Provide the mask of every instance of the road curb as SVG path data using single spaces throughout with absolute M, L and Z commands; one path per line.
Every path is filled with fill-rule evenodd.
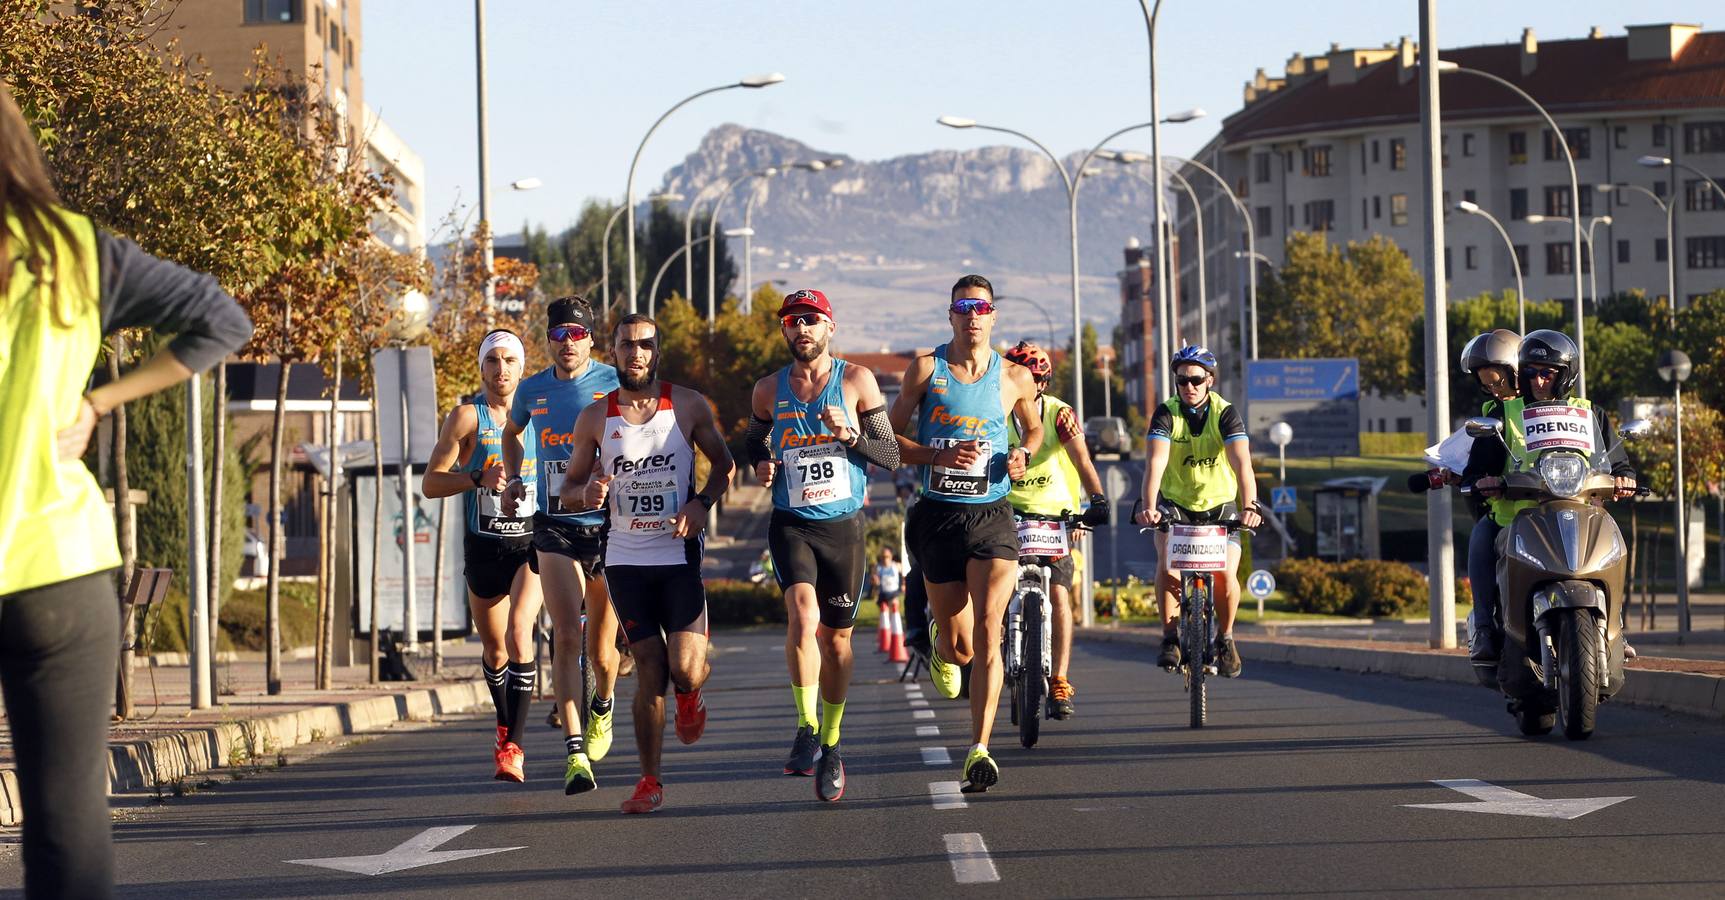
M 337 735 L 359 734 L 382 729 L 398 722 L 428 720 L 436 715 L 466 711 L 490 702 L 489 690 L 480 679 L 307 708 L 291 712 L 199 727 L 144 740 L 110 743 L 108 767 L 111 793 L 156 789 L 211 770 L 272 759 L 279 751 Z M 14 827 L 23 821 L 16 770 L 4 769 L 0 771 L 0 826 Z
M 1247 663 L 1262 661 L 1370 674 L 1378 674 L 1472 685 L 1477 684 L 1469 661 L 1463 655 L 1415 650 L 1374 649 L 1251 639 L 1237 636 L 1236 641 Z M 1715 675 L 1631 668 L 1621 691 L 1612 699 L 1611 703 L 1660 709 L 1712 719 L 1725 719 L 1725 679 Z M 1075 628 L 1077 638 L 1102 642 L 1157 646 L 1162 636 L 1150 631 Z

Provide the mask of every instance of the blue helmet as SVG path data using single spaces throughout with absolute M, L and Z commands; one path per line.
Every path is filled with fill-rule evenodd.
M 1180 349 L 1173 357 L 1171 363 L 1171 369 L 1176 370 L 1183 365 L 1196 365 L 1203 368 L 1213 376 L 1217 372 L 1218 362 L 1216 356 L 1206 348 L 1198 345 L 1189 345 Z

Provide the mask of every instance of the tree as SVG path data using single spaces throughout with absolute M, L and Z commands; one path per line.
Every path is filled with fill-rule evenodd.
M 1321 233 L 1293 232 L 1285 244 L 1285 263 L 1260 286 L 1259 299 L 1263 356 L 1270 358 L 1359 358 L 1361 388 L 1388 394 L 1406 392 L 1411 372 L 1424 368 L 1411 366 L 1408 354 L 1409 326 L 1423 307 L 1423 284 L 1403 252 L 1387 239 L 1377 235 L 1365 242 L 1350 242 L 1345 249 L 1331 245 Z
M 683 292 L 683 260 L 680 255 L 662 279 L 656 301 L 645 296 L 653 278 L 664 262 L 684 246 L 685 215 L 662 201 L 654 201 L 647 221 L 639 226 L 637 245 L 642 270 L 638 276 L 639 304 L 643 313 L 656 303 L 663 303 L 674 293 Z M 717 255 L 715 290 L 719 298 L 726 298 L 737 279 L 738 271 L 735 261 L 730 257 L 722 221 L 716 229 Z M 694 294 L 702 300 L 696 307 L 704 317 L 707 307 L 705 302 L 709 249 L 704 241 L 692 247 L 695 288 Z M 707 219 L 703 215 L 695 221 L 692 237 L 697 239 L 705 233 Z M 618 289 L 618 257 L 614 254 L 611 259 L 614 290 Z

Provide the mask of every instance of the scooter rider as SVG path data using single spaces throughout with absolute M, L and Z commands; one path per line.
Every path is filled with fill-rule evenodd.
M 1495 623 L 1497 600 L 1495 541 L 1503 526 L 1496 515 L 1496 507 L 1507 502 L 1471 494 L 1471 503 L 1476 519 L 1467 549 L 1467 567 L 1473 603 L 1469 632 L 1470 657 L 1478 661 L 1495 663 L 1502 642 Z M 1469 375 L 1487 398 L 1481 406 L 1480 415 L 1504 420 L 1503 404 L 1517 395 L 1516 376 L 1520 336 L 1509 329 L 1498 329 L 1478 335 L 1467 343 L 1459 357 L 1463 374 Z M 1476 473 L 1475 480 L 1485 473 Z
M 1505 401 L 1501 412 L 1504 423 L 1503 440 L 1475 440 L 1463 476 L 1463 485 L 1493 500 L 1492 517 L 1499 528 L 1509 525 L 1519 511 L 1535 504 L 1531 501 L 1499 501 L 1505 483 L 1501 476 L 1510 472 L 1519 462 L 1526 469 L 1526 444 L 1521 425 L 1523 408 L 1528 404 L 1556 400 L 1593 411 L 1596 436 L 1612 434 L 1605 411 L 1576 395 L 1578 348 L 1572 340 L 1558 331 L 1542 329 L 1529 333 L 1518 345 L 1517 377 L 1520 396 Z M 1476 625 L 1489 622 L 1490 639 L 1472 642 L 1470 653 L 1476 665 L 1495 665 L 1501 646 L 1494 572 L 1492 592 L 1483 596 L 1476 588 L 1474 617 Z M 1610 460 L 1617 498 L 1632 496 L 1636 486 L 1636 472 L 1620 449 L 1613 450 Z M 1483 609 L 1482 596 L 1490 597 L 1491 608 Z M 1470 541 L 1470 577 L 1472 570 Z

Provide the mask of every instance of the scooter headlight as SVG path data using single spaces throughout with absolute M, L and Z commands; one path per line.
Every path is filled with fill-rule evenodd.
M 1580 456 L 1566 453 L 1550 453 L 1539 459 L 1537 470 L 1551 492 L 1559 496 L 1572 497 L 1577 495 L 1588 474 L 1587 462 Z

